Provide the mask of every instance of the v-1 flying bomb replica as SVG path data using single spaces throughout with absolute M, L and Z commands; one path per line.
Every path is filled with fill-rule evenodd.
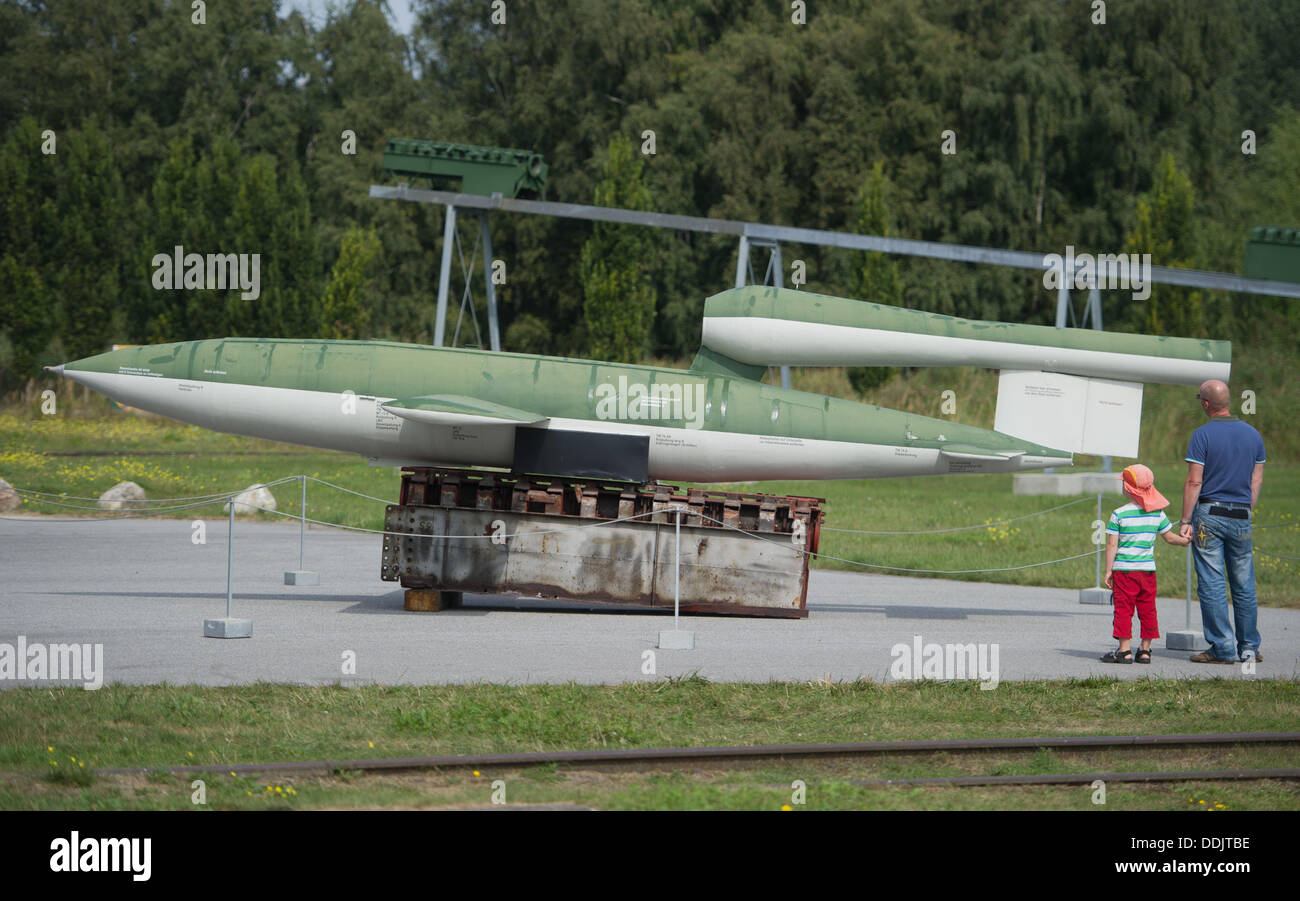
M 474 466 L 544 474 L 642 481 L 651 479 L 711 482 L 770 479 L 849 479 L 959 473 L 1004 473 L 1072 464 L 1072 452 L 1135 454 L 1142 382 L 1198 383 L 1228 376 L 1229 343 L 974 321 L 784 289 L 749 287 L 726 291 L 706 300 L 701 349 L 689 370 L 376 341 L 224 338 L 125 348 L 54 367 L 54 371 L 127 405 L 214 430 L 364 455 L 376 464 L 411 467 Z M 1003 368 L 996 431 L 761 383 L 767 365 L 819 366 L 976 366 Z

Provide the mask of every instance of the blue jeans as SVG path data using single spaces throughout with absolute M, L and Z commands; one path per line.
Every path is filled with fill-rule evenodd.
M 1198 503 L 1191 519 L 1194 533 L 1192 547 L 1197 579 L 1197 590 L 1205 639 L 1211 646 L 1212 654 L 1221 659 L 1236 660 L 1258 652 L 1260 641 L 1257 625 L 1257 600 L 1254 580 L 1251 520 L 1209 515 L 1211 506 L 1227 506 L 1250 510 L 1240 505 Z M 1229 619 L 1227 593 L 1230 586 L 1232 599 L 1232 620 Z

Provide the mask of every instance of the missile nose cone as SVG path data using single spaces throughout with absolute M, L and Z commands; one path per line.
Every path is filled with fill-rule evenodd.
M 64 375 L 65 364 L 59 364 L 54 366 L 45 366 L 44 369 L 55 374 L 60 376 Z

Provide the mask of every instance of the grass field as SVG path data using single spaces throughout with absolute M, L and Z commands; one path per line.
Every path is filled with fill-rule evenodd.
M 328 687 L 257 685 L 226 688 L 110 685 L 98 691 L 14 689 L 0 692 L 0 809 L 187 809 L 193 807 L 190 776 L 96 776 L 94 768 L 379 757 L 575 748 L 1220 731 L 1300 730 L 1300 681 L 1155 680 L 1006 683 L 990 693 L 966 683 L 713 684 L 694 678 L 653 684 L 524 686 Z M 1081 787 L 1011 788 L 861 787 L 854 780 L 945 775 L 1296 767 L 1293 746 L 1233 749 L 989 754 L 973 758 L 934 754 L 845 762 L 706 766 L 639 772 L 536 768 L 498 772 L 346 773 L 269 780 L 221 775 L 205 778 L 209 808 L 486 807 L 500 779 L 512 804 L 570 804 L 609 809 L 1094 809 L 1091 790 Z M 61 502 L 81 507 L 119 480 L 134 480 L 156 499 L 215 494 L 302 473 L 375 497 L 396 500 L 397 474 L 350 456 L 222 435 L 173 422 L 128 415 L 92 401 L 45 418 L 27 409 L 0 415 L 0 475 L 21 488 L 65 495 Z M 742 489 L 826 497 L 829 528 L 882 531 L 976 527 L 941 535 L 871 535 L 825 531 L 823 554 L 890 567 L 937 570 L 996 569 L 1089 552 L 1095 500 L 1003 525 L 996 521 L 1035 513 L 1073 499 L 1015 496 L 1007 476 L 757 484 Z M 1231 810 L 1300 808 L 1294 782 L 1110 786 L 1109 809 Z M 1261 551 L 1300 558 L 1300 465 L 1269 465 L 1256 542 Z M 383 504 L 312 483 L 308 503 L 312 518 L 371 529 L 382 526 Z M 1063 564 L 955 577 L 1066 587 L 1092 585 L 1094 562 L 1090 558 Z M 1259 557 L 1258 578 L 1262 603 L 1300 607 L 1297 561 Z M 1161 546 L 1161 594 L 1183 594 L 1183 550 Z M 25 501 L 25 512 L 97 516 L 95 511 Z M 1165 493 L 1176 496 L 1181 465 L 1154 465 Z M 292 483 L 275 489 L 280 511 L 297 514 L 299 489 Z M 808 784 L 807 805 L 790 805 L 793 780 Z M 217 518 L 222 508 L 214 505 L 170 515 Z M 853 564 L 822 560 L 815 565 L 854 569 Z
M 0 691 L 0 807 L 8 809 L 191 809 L 192 776 L 105 776 L 92 773 L 99 768 L 393 757 L 540 750 L 1068 735 L 1167 734 L 1212 731 L 1294 731 L 1300 728 L 1300 681 L 1079 680 L 1005 684 L 983 692 L 974 683 L 797 683 L 729 684 L 690 679 L 619 685 L 324 687 L 261 684 L 226 688 L 111 685 L 93 693 L 72 688 Z M 859 787 L 852 780 L 930 776 L 1233 768 L 1296 768 L 1300 753 L 1294 744 L 1244 748 L 992 753 L 974 757 L 934 754 L 839 761 L 704 765 L 639 772 L 547 767 L 495 771 L 272 777 L 206 775 L 207 806 L 220 808 L 429 807 L 490 804 L 495 780 L 503 780 L 508 803 L 569 803 L 608 809 L 778 809 L 791 803 L 791 782 L 807 783 L 807 809 L 1089 809 L 1094 807 L 1087 787 L 1022 788 Z M 1110 786 L 1107 804 L 1120 809 L 1298 809 L 1300 793 L 1292 782 Z
M 1076 498 L 1019 496 L 1012 494 L 1010 475 L 820 482 L 772 482 L 741 486 L 742 490 L 827 498 L 827 517 L 819 552 L 826 556 L 815 566 L 873 572 L 1004 570 L 951 576 L 962 579 L 1069 588 L 1092 586 L 1096 569 L 1094 557 L 1043 566 L 1006 570 L 1091 552 L 1096 500 L 1084 500 L 1060 510 L 1002 525 L 1001 521 L 1035 514 Z M 0 476 L 21 488 L 70 496 L 47 503 L 24 502 L 24 510 L 48 514 L 87 515 L 96 512 L 80 509 L 105 490 L 122 479 L 138 482 L 152 499 L 217 494 L 304 473 L 357 492 L 395 502 L 399 478 L 392 469 L 371 467 L 358 457 L 220 434 L 170 421 L 124 414 L 106 407 L 81 410 L 94 415 L 41 417 L 28 411 L 0 415 Z M 1300 607 L 1300 465 L 1269 464 L 1257 520 L 1257 588 L 1263 605 Z M 365 528 L 383 528 L 383 504 L 310 482 L 307 515 L 323 521 Z M 1186 594 L 1185 551 L 1161 543 L 1157 551 L 1161 595 L 1178 597 Z M 1177 514 L 1184 464 L 1170 463 L 1151 466 Z M 280 511 L 297 515 L 299 486 L 287 484 L 274 489 Z M 964 531 L 935 534 L 864 535 L 833 529 L 911 532 L 972 526 Z M 191 518 L 221 516 L 220 504 L 173 512 L 169 515 Z M 1121 502 L 1117 497 L 1104 499 L 1103 519 Z

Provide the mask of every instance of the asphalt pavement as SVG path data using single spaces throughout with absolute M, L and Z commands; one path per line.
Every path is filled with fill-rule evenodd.
M 466 595 L 464 608 L 435 613 L 406 612 L 400 586 L 379 580 L 381 536 L 314 527 L 307 532 L 305 568 L 321 574 L 318 587 L 284 586 L 284 571 L 298 569 L 298 527 L 295 523 L 236 522 L 234 547 L 233 615 L 253 619 L 252 638 L 228 641 L 203 637 L 203 620 L 226 615 L 227 524 L 223 518 L 204 522 L 205 542 L 195 544 L 196 528 L 189 520 L 78 520 L 21 516 L 0 518 L 0 645 L 75 643 L 102 645 L 104 682 L 230 684 L 264 681 L 307 683 L 613 683 L 698 674 L 713 681 L 891 680 L 941 673 L 923 668 L 945 646 L 976 645 L 974 657 L 958 651 L 946 675 L 962 660 L 979 660 L 966 675 L 986 682 L 1094 676 L 1159 677 L 1295 678 L 1300 671 L 1300 610 L 1260 609 L 1263 660 L 1251 674 L 1240 666 L 1200 666 L 1157 640 L 1151 665 L 1107 665 L 1097 658 L 1112 646 L 1110 607 L 1081 605 L 1074 590 L 813 570 L 805 620 L 776 620 L 698 615 L 682 617 L 681 628 L 695 633 L 695 650 L 657 650 L 658 632 L 673 628 L 672 615 L 544 600 Z M 1161 630 L 1183 629 L 1187 609 L 1183 599 L 1158 600 Z M 0 675 L 0 686 L 35 683 Z M 1200 632 L 1199 611 L 1192 604 L 1191 629 Z

